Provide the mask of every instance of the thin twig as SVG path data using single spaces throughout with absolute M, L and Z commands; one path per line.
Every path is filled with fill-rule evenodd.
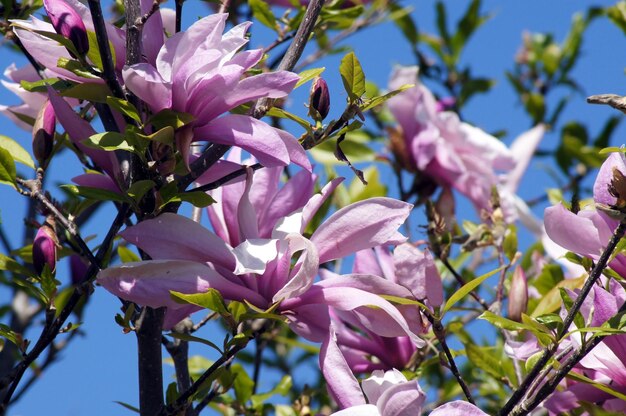
M 594 95 L 587 98 L 587 102 L 591 104 L 599 104 L 608 105 L 626 114 L 626 97 L 613 94 L 602 94 L 598 95 Z
M 469 388 L 463 379 L 454 360 L 454 358 L 447 344 L 445 334 L 445 330 L 440 321 L 434 318 L 430 313 L 426 313 L 425 315 L 431 324 L 433 331 L 439 342 L 448 362 L 449 367 L 467 399 L 470 403 L 475 404 L 475 402 L 472 397 L 471 392 Z
M 183 8 L 184 0 L 176 0 L 175 3 L 175 32 L 177 33 L 181 31 L 182 25 L 182 12 Z

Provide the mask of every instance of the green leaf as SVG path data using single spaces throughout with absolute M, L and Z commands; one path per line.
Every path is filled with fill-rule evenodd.
M 147 192 L 155 187 L 157 185 L 151 180 L 141 180 L 133 183 L 129 188 L 127 193 L 134 201 L 139 202 Z
M 497 351 L 492 347 L 480 347 L 474 344 L 469 343 L 465 345 L 466 353 L 469 361 L 474 365 L 499 380 L 500 379 L 505 376 L 501 360 L 497 359 L 494 353 Z
M 184 333 L 171 332 L 167 334 L 165 334 L 172 337 L 178 339 L 190 342 L 196 342 L 201 343 L 210 347 L 218 351 L 221 355 L 224 352 L 215 344 L 211 341 Z
M 19 348 L 23 347 L 22 346 L 22 336 L 18 334 L 11 330 L 11 328 L 4 324 L 0 324 L 0 336 L 3 337 L 15 345 Z
M 273 389 L 267 393 L 259 394 L 252 395 L 250 398 L 252 402 L 253 407 L 257 408 L 261 406 L 266 402 L 272 397 L 277 394 L 282 396 L 286 396 L 291 390 L 293 383 L 291 375 L 285 375 Z
M 234 364 L 231 368 L 232 373 L 235 377 L 234 381 L 233 386 L 235 392 L 235 396 L 240 403 L 244 403 L 248 401 L 252 395 L 255 383 L 252 379 L 247 373 L 241 364 Z
M 528 358 L 524 364 L 525 366 L 526 372 L 529 372 L 536 364 L 542 356 L 543 355 L 543 351 L 538 351 Z
M 83 64 L 76 60 L 72 59 L 64 58 L 63 57 L 58 59 L 57 63 L 57 67 L 67 70 L 81 77 L 89 79 L 99 79 L 101 78 L 92 73 L 87 69 L 83 65 Z
M 137 109 L 133 104 L 125 100 L 115 97 L 108 96 L 106 100 L 107 104 L 118 111 L 122 114 L 129 117 L 135 121 L 139 124 L 142 124 L 141 118 Z
M 294 88 L 294 89 L 297 88 L 310 80 L 311 80 L 317 77 L 323 73 L 325 69 L 325 67 L 320 67 L 322 68 L 314 68 L 305 70 L 298 74 L 300 78 L 298 82 L 296 84 Z
M 34 162 L 30 155 L 22 146 L 12 139 L 4 135 L 0 135 L 0 148 L 3 148 L 8 151 L 16 162 L 21 163 L 35 170 Z
M 368 138 L 358 134 L 347 134 L 345 139 L 341 144 L 341 148 L 346 157 L 353 163 L 368 162 L 375 160 L 376 153 L 367 143 Z M 323 164 L 330 165 L 343 165 L 345 162 L 338 160 L 335 154 L 335 143 L 329 139 L 308 150 L 315 160 Z
M 30 92 L 36 92 L 47 93 L 48 85 L 57 91 L 64 90 L 74 85 L 74 84 L 69 82 L 65 80 L 61 80 L 58 78 L 46 78 L 31 82 L 24 80 L 20 81 L 20 86 L 26 90 Z
M 84 198 L 99 201 L 112 201 L 126 203 L 130 202 L 127 197 L 118 193 L 111 191 L 103 189 L 83 186 L 78 186 L 70 184 L 65 185 L 61 185 L 61 187 L 69 192 L 74 195 L 83 197 Z
M 210 195 L 205 192 L 201 191 L 189 191 L 187 192 L 179 193 L 178 196 L 181 201 L 189 202 L 196 207 L 200 208 L 204 208 L 216 202 Z
M 277 20 L 268 4 L 262 0 L 248 0 L 248 3 L 253 15 L 259 22 L 273 30 L 278 30 Z
M 127 139 L 126 135 L 116 132 L 110 131 L 93 135 L 82 141 L 86 146 L 97 149 L 108 151 L 113 151 L 122 150 L 132 152 L 136 152 L 135 147 Z
M 623 401 L 626 401 L 626 395 L 615 390 L 605 384 L 600 383 L 589 378 L 581 374 L 574 372 L 570 372 L 565 376 L 568 378 L 591 385 L 598 389 L 611 395 Z
M 500 267 L 494 270 L 476 278 L 469 282 L 464 285 L 459 289 L 448 299 L 443 308 L 444 313 L 451 309 L 456 303 L 475 289 L 483 282 L 488 278 L 495 274 L 503 269 L 503 267 Z
M 267 112 L 267 116 L 274 117 L 289 119 L 297 123 L 302 127 L 309 132 L 311 131 L 311 124 L 306 120 L 292 113 L 286 111 L 277 107 L 273 107 Z
M 626 2 L 620 1 L 614 5 L 606 9 L 606 13 L 611 22 L 612 22 L 620 29 L 626 34 Z
M 575 289 L 581 287 L 586 279 L 586 275 L 579 278 L 561 280 L 557 285 L 544 294 L 539 302 L 532 311 L 531 316 L 536 318 L 543 315 L 557 311 L 561 307 L 562 303 L 560 292 L 561 288 Z
M 165 127 L 171 127 L 176 130 L 192 122 L 195 118 L 191 114 L 182 112 L 177 112 L 170 109 L 165 109 L 160 111 L 156 114 L 151 117 L 146 124 L 152 124 L 157 130 L 161 130 Z
M 349 52 L 342 60 L 340 66 L 340 73 L 344 87 L 349 96 L 349 100 L 351 103 L 358 102 L 366 91 L 365 84 L 365 77 L 360 63 L 353 52 Z
M 504 239 L 502 248 L 509 261 L 512 262 L 517 252 L 518 244 L 516 228 L 514 225 L 509 226 Z
M 4 148 L 0 147 L 0 183 L 2 183 L 16 187 L 16 169 L 14 159 L 10 152 Z
M 174 291 L 170 291 L 171 298 L 178 303 L 185 304 L 191 304 L 215 311 L 221 315 L 230 315 L 227 309 L 222 295 L 216 289 L 210 288 L 204 293 L 190 294 L 186 294 Z
M 401 31 L 411 45 L 416 45 L 419 40 L 419 36 L 416 24 L 412 18 L 410 13 L 412 12 L 413 8 L 407 7 L 403 8 L 395 3 L 390 3 L 389 6 L 392 12 L 389 17 Z
M 360 110 L 363 112 L 376 107 L 382 104 L 386 101 L 398 94 L 402 92 L 415 86 L 414 84 L 406 84 L 401 86 L 401 87 L 397 89 L 387 93 L 381 96 L 377 96 L 370 99 L 364 101 L 362 105 L 359 106 Z
M 166 126 L 155 132 L 149 135 L 140 134 L 139 132 L 134 134 L 144 140 L 154 141 L 170 146 L 174 146 L 175 133 L 175 129 L 171 126 Z
M 137 262 L 141 261 L 140 257 L 130 249 L 128 247 L 121 245 L 120 244 L 117 248 L 117 252 L 120 259 L 123 263 L 136 262 Z
M 60 92 L 60 96 L 75 98 L 88 101 L 100 103 L 105 103 L 107 98 L 111 93 L 106 84 L 86 83 L 80 83 L 65 89 Z

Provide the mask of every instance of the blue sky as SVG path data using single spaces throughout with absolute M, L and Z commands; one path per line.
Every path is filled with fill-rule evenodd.
M 50 367 L 26 396 L 9 411 L 9 415 L 20 416 L 38 415 L 44 412 L 56 415 L 94 415 L 131 414 L 112 401 L 137 403 L 136 349 L 134 335 L 124 335 L 112 318 L 119 309 L 119 300 L 102 290 L 97 290 L 90 300 L 83 327 L 85 337 L 77 339 L 61 354 L 61 360 Z M 572 14 L 589 6 L 591 2 L 580 0 L 484 1 L 483 9 L 495 15 L 472 39 L 462 59 L 472 65 L 474 73 L 495 78 L 498 82 L 491 93 L 474 98 L 463 113 L 469 121 L 488 131 L 507 129 L 506 143 L 530 127 L 530 121 L 524 113 L 504 75 L 504 71 L 512 68 L 514 56 L 521 44 L 522 32 L 551 32 L 560 42 L 568 31 Z M 605 19 L 597 19 L 589 28 L 583 44 L 583 55 L 573 74 L 588 94 L 622 92 L 626 62 L 623 45 L 624 35 Z M 368 79 L 385 88 L 392 66 L 414 64 L 410 50 L 400 33 L 392 24 L 383 24 L 357 34 L 345 42 L 353 46 Z M 0 217 L 14 247 L 20 243 L 25 200 L 5 186 L 0 188 Z M 582 94 L 568 108 L 562 120 L 577 120 L 587 124 L 593 134 L 597 133 L 608 116 L 615 114 L 606 107 L 587 105 Z M 540 163 L 534 162 L 522 184 L 522 197 L 538 196 L 547 188 L 555 185 L 542 169 Z M 338 113 L 345 97 L 338 74 L 340 55 L 323 60 L 318 66 L 327 67 L 325 75 L 330 85 L 334 109 Z M 415 8 L 413 13 L 422 31 L 434 32 L 434 2 L 403 1 Z M 78 165 L 66 158 L 53 164 L 54 175 L 49 184 L 68 183 L 70 177 L 81 173 Z M 0 121 L 1 133 L 16 139 L 26 147 L 30 148 L 30 134 L 16 128 L 3 117 Z M 102 210 L 90 225 L 82 229 L 83 235 L 100 234 L 112 218 L 111 210 Z M 209 13 L 205 3 L 190 0 L 185 3 L 185 28 L 197 17 Z M 252 28 L 252 45 L 268 45 L 267 32 L 257 25 Z M 455 20 L 465 8 L 465 1 L 446 1 L 450 19 Z M 4 48 L 2 62 L 6 66 L 13 62 L 24 63 L 23 59 Z M 557 134 L 548 134 L 540 148 L 553 149 L 558 142 Z M 16 103 L 16 98 L 2 88 L 0 92 L 0 102 L 8 104 Z M 293 97 L 290 105 L 303 111 L 303 93 Z M 204 348 L 194 348 L 193 352 L 199 354 L 209 353 L 208 358 L 217 358 Z M 65 266 L 59 266 L 59 280 L 66 281 Z M 0 289 L 0 299 L 8 302 L 9 292 Z M 625 128 L 622 124 L 614 138 L 624 137 Z M 607 6 L 613 2 L 605 1 L 594 4 Z M 34 339 L 39 333 L 34 331 L 27 336 Z M 316 377 L 312 369 L 305 377 Z M 210 336 L 208 328 L 201 336 Z M 270 386 L 261 386 L 261 392 Z

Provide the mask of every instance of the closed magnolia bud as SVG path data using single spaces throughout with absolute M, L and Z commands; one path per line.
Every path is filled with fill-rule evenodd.
M 322 121 L 328 114 L 330 107 L 330 97 L 327 83 L 323 78 L 319 77 L 314 80 L 310 93 L 309 112 L 312 118 L 317 121 Z
M 71 41 L 79 54 L 84 55 L 89 51 L 89 42 L 86 28 L 82 19 L 78 12 L 73 8 L 64 0 L 44 0 L 44 7 L 56 32 Z
M 520 322 L 522 314 L 526 312 L 528 304 L 528 287 L 525 273 L 521 267 L 517 266 L 513 273 L 510 290 L 509 290 L 508 313 L 509 319 Z
M 455 202 L 453 193 L 451 187 L 443 187 L 435 204 L 435 207 L 437 212 L 443 220 L 445 224 L 445 230 L 450 232 L 454 229 L 455 221 Z
M 54 221 L 50 216 L 44 225 L 39 228 L 32 246 L 33 265 L 36 271 L 40 276 L 43 271 L 46 264 L 50 271 L 54 273 L 56 266 L 58 242 L 54 228 Z
M 55 114 L 52 106 L 48 100 L 42 107 L 36 119 L 33 127 L 32 146 L 34 155 L 41 167 L 44 167 L 52 152 L 56 120 Z

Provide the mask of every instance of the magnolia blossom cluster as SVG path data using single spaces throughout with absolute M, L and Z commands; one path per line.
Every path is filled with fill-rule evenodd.
M 523 201 L 515 195 L 522 177 L 545 131 L 544 125 L 539 125 L 518 137 L 509 149 L 499 140 L 480 129 L 460 120 L 456 112 L 448 111 L 449 100 L 438 101 L 430 90 L 418 81 L 418 67 L 396 67 L 388 84 L 391 91 L 408 84 L 418 84 L 388 100 L 388 106 L 399 126 L 391 132 L 390 147 L 401 167 L 425 176 L 447 190 L 453 188 L 468 198 L 479 212 L 483 210 L 490 211 L 491 192 L 493 187 L 497 187 L 507 221 L 511 222 L 520 219 L 534 232 L 539 233 L 541 228 Z

